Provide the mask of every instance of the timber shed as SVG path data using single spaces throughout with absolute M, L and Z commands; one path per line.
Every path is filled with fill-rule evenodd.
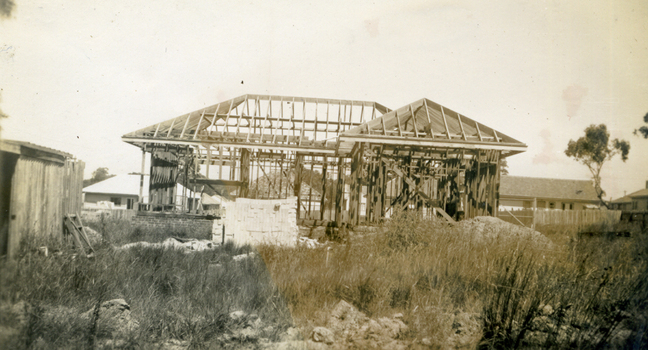
M 499 160 L 526 150 L 526 144 L 428 99 L 421 99 L 394 110 L 376 102 L 332 99 L 261 95 L 244 95 L 164 121 L 122 136 L 122 140 L 142 149 L 142 175 L 147 152 L 151 156 L 149 205 L 141 210 L 161 211 L 170 210 L 187 211 L 185 204 L 173 202 L 175 183 L 179 181 L 198 191 L 206 187 L 235 189 L 237 197 L 250 198 L 262 193 L 268 198 L 297 197 L 297 219 L 312 218 L 313 211 L 319 211 L 321 218 L 328 217 L 337 223 L 355 224 L 379 222 L 398 207 L 433 214 L 441 213 L 447 218 L 454 216 L 496 215 L 499 195 Z M 312 198 L 303 198 L 302 182 L 322 194 L 316 201 Z M 254 188 L 260 184 L 268 186 L 261 191 Z M 366 194 L 366 205 L 361 205 Z
M 12 257 L 17 253 L 21 238 L 28 236 L 45 237 L 50 236 L 61 240 L 63 236 L 63 223 L 65 214 L 80 213 L 82 204 L 82 188 L 84 163 L 74 158 L 71 154 L 25 142 L 9 140 L 0 140 L 0 254 Z

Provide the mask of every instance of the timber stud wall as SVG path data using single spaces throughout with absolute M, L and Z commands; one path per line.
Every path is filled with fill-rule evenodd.
M 240 198 L 259 199 L 284 199 L 296 196 L 296 218 L 324 219 L 325 213 L 332 213 L 337 224 L 357 225 L 363 221 L 379 223 L 399 207 L 436 215 L 440 213 L 447 219 L 497 214 L 499 194 L 499 159 L 526 151 L 525 144 L 430 100 L 421 98 L 394 111 L 376 102 L 264 95 L 245 95 L 167 120 L 122 136 L 122 140 L 132 144 L 151 154 L 155 164 L 151 172 L 150 189 L 180 183 L 201 193 L 207 190 Z M 159 197 L 151 190 L 150 198 L 161 198 L 149 210 L 172 210 L 186 212 L 187 208 L 164 197 Z M 172 152 L 180 158 L 163 164 L 157 160 L 160 152 Z

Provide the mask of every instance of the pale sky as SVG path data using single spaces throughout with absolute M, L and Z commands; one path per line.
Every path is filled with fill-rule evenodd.
M 643 125 L 643 117 L 648 111 L 648 1 L 328 1 L 324 2 L 286 1 L 159 1 L 17 0 L 11 18 L 0 20 L 0 109 L 10 117 L 1 121 L 3 138 L 23 140 L 69 152 L 86 162 L 86 178 L 98 167 L 107 166 L 111 173 L 121 174 L 140 171 L 140 149 L 120 141 L 123 134 L 247 93 L 376 101 L 393 109 L 425 97 L 528 144 L 528 151 L 508 158 L 511 175 L 581 179 L 591 177 L 586 167 L 563 155 L 568 141 L 582 136 L 587 125 L 605 123 L 613 136 L 628 140 L 631 145 L 629 160 L 623 164 L 618 157 L 604 167 L 603 188 L 613 198 L 644 188 L 648 178 L 647 141 L 631 134 L 633 130 Z

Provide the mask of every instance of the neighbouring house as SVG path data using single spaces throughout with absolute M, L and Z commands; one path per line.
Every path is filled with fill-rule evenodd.
M 648 181 L 646 181 L 646 188 L 629 194 L 625 196 L 611 202 L 612 206 L 616 209 L 623 210 L 627 210 L 648 211 Z
M 83 205 L 84 209 L 137 209 L 139 201 L 140 187 L 140 175 L 118 175 L 89 186 L 83 189 Z M 176 183 L 176 193 L 178 194 L 175 203 L 182 203 L 182 194 L 185 192 L 187 209 L 190 210 L 201 204 L 205 210 L 219 209 L 231 200 L 216 195 L 210 196 L 204 192 L 201 197 L 198 191 L 195 193 L 189 189 L 185 189 L 182 185 Z M 142 203 L 148 203 L 149 182 L 144 180 L 143 197 Z
M 632 208 L 633 202 L 631 197 L 627 195 L 624 195 L 624 196 L 617 199 L 611 201 L 610 204 L 610 209 L 621 210 L 632 210 Z
M 515 176 L 503 175 L 500 180 L 500 207 L 508 210 L 529 209 L 564 210 L 580 210 L 598 208 L 599 204 L 599 200 L 591 180 L 579 180 L 543 178 Z
M 63 239 L 64 215 L 80 213 L 82 204 L 82 186 L 84 163 L 68 153 L 22 141 L 0 140 L 0 255 L 8 255 L 11 259 L 17 253 L 21 239 L 27 236 L 46 238 Z

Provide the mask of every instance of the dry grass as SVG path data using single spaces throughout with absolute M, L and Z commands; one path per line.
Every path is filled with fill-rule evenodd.
M 11 304 L 22 301 L 30 305 L 27 325 L 20 336 L 13 340 L 18 348 L 28 348 L 38 338 L 50 347 L 77 348 L 82 349 L 92 347 L 93 326 L 80 318 L 80 314 L 92 309 L 100 302 L 121 297 L 130 304 L 133 317 L 140 322 L 139 332 L 129 341 L 136 347 L 170 339 L 185 340 L 198 347 L 213 341 L 230 326 L 229 312 L 237 310 L 258 314 L 264 322 L 275 325 L 276 332 L 289 326 L 291 318 L 280 294 L 272 282 L 263 261 L 257 257 L 237 262 L 230 257 L 251 251 L 249 246 L 239 247 L 229 244 L 214 250 L 186 254 L 179 250 L 136 247 L 126 250 L 117 250 L 109 244 L 98 245 L 94 259 L 76 255 L 74 251 L 58 242 L 31 241 L 25 244 L 17 262 L 5 261 L 0 265 L 0 301 Z M 36 252 L 33 247 L 48 244 L 50 253 L 47 257 Z M 0 319 L 0 326 L 15 327 L 15 319 Z M 276 334 L 267 334 L 271 338 Z M 51 254 L 58 250 L 59 254 Z
M 322 312 L 341 299 L 347 300 L 371 316 L 386 316 L 402 311 L 411 329 L 410 338 L 415 339 L 429 338 L 436 346 L 445 347 L 454 332 L 451 315 L 461 313 L 475 314 L 482 326 L 482 337 L 472 344 L 485 348 L 509 348 L 522 346 L 525 333 L 530 330 L 530 323 L 538 314 L 538 308 L 546 303 L 557 309 L 554 316 L 561 325 L 568 325 L 576 334 L 567 338 L 558 332 L 547 339 L 545 347 L 567 347 L 594 348 L 608 343 L 620 325 L 633 331 L 634 342 L 646 346 L 646 337 L 641 333 L 645 323 L 638 321 L 647 316 L 645 301 L 648 297 L 647 272 L 648 245 L 645 235 L 619 239 L 602 236 L 581 238 L 573 233 L 554 232 L 550 237 L 564 240 L 550 249 L 524 239 L 489 241 L 478 240 L 468 232 L 462 232 L 436 221 L 424 220 L 412 213 L 402 213 L 391 222 L 388 232 L 355 240 L 345 245 L 334 245 L 330 251 L 325 247 L 314 249 L 300 248 L 294 249 L 266 246 L 259 248 L 275 282 L 283 292 L 296 322 L 306 330 L 325 322 Z
M 386 232 L 351 238 L 346 244 L 332 244 L 313 249 L 264 246 L 258 248 L 261 258 L 234 263 L 230 256 L 250 251 L 251 247 L 236 247 L 230 244 L 212 251 L 185 254 L 175 251 L 140 247 L 125 251 L 115 250 L 112 245 L 138 240 L 159 241 L 179 233 L 138 231 L 127 222 L 92 223 L 104 237 L 94 258 L 74 257 L 74 252 L 57 242 L 30 241 L 25 244 L 18 261 L 0 263 L 0 301 L 10 303 L 22 300 L 31 305 L 26 327 L 12 346 L 26 349 L 41 336 L 48 344 L 70 348 L 88 348 L 92 338 L 92 327 L 78 318 L 79 313 L 92 309 L 102 300 L 123 298 L 130 304 L 133 315 L 140 323 L 140 330 L 130 341 L 135 348 L 167 339 L 188 340 L 196 349 L 210 344 L 230 326 L 228 312 L 238 310 L 255 313 L 278 331 L 287 327 L 294 320 L 304 332 L 325 324 L 327 311 L 342 298 L 372 317 L 388 316 L 401 311 L 411 331 L 405 336 L 414 342 L 426 337 L 437 348 L 453 347 L 455 337 L 466 336 L 464 346 L 491 349 L 525 347 L 540 307 L 547 304 L 554 308 L 553 319 L 558 324 L 543 341 L 542 348 L 606 348 L 610 343 L 622 347 L 647 348 L 648 342 L 645 332 L 648 315 L 648 240 L 645 234 L 619 237 L 602 234 L 585 236 L 569 228 L 546 227 L 541 229 L 555 244 L 550 248 L 525 238 L 484 240 L 440 222 L 427 220 L 405 211 L 391 220 Z M 478 331 L 467 335 L 457 333 L 457 314 L 476 325 Z M 58 249 L 62 254 L 45 257 L 32 248 L 48 244 L 51 252 Z M 18 322 L 10 316 L 0 314 L 0 327 Z M 620 330 L 631 333 L 624 344 L 615 338 Z M 212 269 L 217 262 L 224 268 Z

